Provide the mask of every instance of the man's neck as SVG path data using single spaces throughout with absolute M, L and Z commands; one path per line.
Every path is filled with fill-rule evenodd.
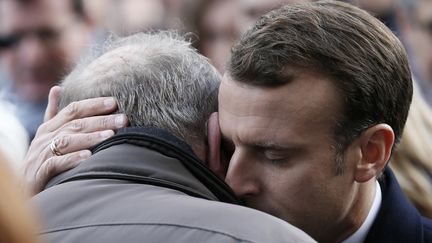
M 378 181 L 375 181 L 376 186 L 372 205 L 367 216 L 367 217 L 360 227 L 351 235 L 346 239 L 342 242 L 345 243 L 353 243 L 364 242 L 372 225 L 376 218 L 380 208 L 381 207 L 382 197 L 381 189 L 379 184 Z
M 363 224 L 368 216 L 373 204 L 375 196 L 376 184 L 376 180 L 372 180 L 366 183 L 359 184 L 356 198 L 353 202 L 345 219 L 340 222 L 334 232 L 333 237 L 329 238 L 324 242 L 342 242 L 347 239 L 352 235 L 359 230 L 359 229 Z

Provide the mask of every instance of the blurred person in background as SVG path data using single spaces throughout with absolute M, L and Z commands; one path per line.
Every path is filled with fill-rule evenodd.
M 412 54 L 411 61 L 413 72 L 415 76 L 421 92 L 429 106 L 432 107 L 432 29 L 432 0 L 418 0 L 414 1 L 402 1 L 406 4 L 408 12 L 408 18 L 410 22 L 406 29 L 406 36 L 408 47 Z
M 5 71 L 11 82 L 4 88 L 2 97 L 17 106 L 17 116 L 27 131 L 31 140 L 34 136 L 37 128 L 42 122 L 50 88 L 59 81 L 61 77 L 69 71 L 78 57 L 84 50 L 91 37 L 91 26 L 83 9 L 82 2 L 78 0 L 1 0 L 0 5 L 0 58 L 5 67 Z
M 395 151 L 393 159 L 390 163 L 390 166 L 393 170 L 404 192 L 422 214 L 432 219 L 432 162 L 431 158 L 432 150 L 432 110 L 426 103 L 423 98 L 418 87 L 414 86 L 413 98 L 410 110 L 400 144 Z
M 281 5 L 305 2 L 311 2 L 308 0 L 208 0 L 203 3 L 196 19 L 197 30 L 199 37 L 199 42 L 197 46 L 199 51 L 210 59 L 212 63 L 220 72 L 224 72 L 224 67 L 230 56 L 230 50 L 235 41 L 250 27 L 252 26 L 259 17 L 271 10 L 281 7 Z
M 388 27 L 397 35 L 399 34 L 400 25 L 401 17 L 401 12 L 402 10 L 397 0 L 351 0 L 347 1 L 369 12 L 381 21 Z
M 109 30 L 120 36 L 125 36 L 139 32 L 163 28 L 163 24 L 166 14 L 166 9 L 161 0 L 121 0 L 119 1 L 110 1 L 110 13 L 107 20 Z
M 168 29 L 184 30 L 185 33 L 194 32 L 195 25 L 197 17 L 201 15 L 200 12 L 202 10 L 202 6 L 207 4 L 210 0 L 160 0 L 163 2 L 166 9 L 166 17 L 164 22 L 164 26 Z
M 2 148 L 4 153 L 4 157 L 10 162 L 10 165 L 14 171 L 18 173 L 22 167 L 24 162 L 24 158 L 26 154 L 28 147 L 28 136 L 26 131 L 17 118 L 14 114 L 15 107 L 7 102 L 3 101 L 0 101 L 0 112 L 1 116 L 0 123 L 0 148 Z
M 432 28 L 432 0 L 350 0 L 349 2 L 362 8 L 374 15 L 390 28 L 401 40 L 407 50 L 413 74 L 421 92 L 430 107 L 432 104 Z
M 279 8 L 284 5 L 291 4 L 304 3 L 311 2 L 311 0 L 237 0 L 238 8 L 238 12 L 235 19 L 236 27 L 241 35 L 248 29 L 255 24 L 256 20 L 258 20 L 261 16 L 270 11 L 274 9 Z
M 25 196 L 21 195 L 18 185 L 14 176 L 8 165 L 9 164 L 0 150 L 0 229 L 0 242 L 5 243 L 37 243 L 35 232 L 36 232 L 35 221 L 31 214 L 26 201 Z
M 230 55 L 230 50 L 233 44 L 238 38 L 240 34 L 235 28 L 234 20 L 237 13 L 236 9 L 237 5 L 237 1 L 229 0 L 211 0 L 207 1 L 204 1 L 201 7 L 201 11 L 198 12 L 197 25 L 197 31 L 199 38 L 199 40 L 197 48 L 202 54 L 209 58 L 211 62 L 220 72 L 224 72 L 224 66 Z
M 84 7 L 89 14 L 90 19 L 94 22 L 97 27 L 104 32 L 104 39 L 99 39 L 98 44 L 103 43 L 106 37 L 110 34 L 114 34 L 118 36 L 126 36 L 134 33 L 165 28 L 165 20 L 167 16 L 167 11 L 163 1 L 157 0 L 88 0 L 84 0 Z

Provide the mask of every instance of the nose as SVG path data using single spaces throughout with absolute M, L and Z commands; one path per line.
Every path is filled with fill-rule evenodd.
M 259 181 L 259 169 L 256 162 L 244 151 L 236 149 L 231 159 L 225 179 L 227 183 L 240 198 L 246 199 L 255 196 L 259 194 L 261 189 Z

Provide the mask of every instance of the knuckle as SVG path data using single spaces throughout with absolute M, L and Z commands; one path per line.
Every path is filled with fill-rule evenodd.
M 71 140 L 71 136 L 69 135 L 61 135 L 63 136 L 59 136 L 56 140 L 57 149 L 61 151 L 67 148 L 69 145 L 71 141 L 69 140 Z
M 68 128 L 72 131 L 77 132 L 82 131 L 85 127 L 85 125 L 82 120 L 74 120 L 69 123 Z
M 92 144 L 95 139 L 95 137 L 91 134 L 86 134 L 88 135 L 84 136 L 85 144 Z
M 80 160 L 79 153 L 71 153 L 73 154 L 69 154 L 65 156 L 62 162 L 62 166 L 61 170 L 65 170 L 74 167 L 75 162 Z
M 100 124 L 102 128 L 106 128 L 111 127 L 112 120 L 113 119 L 109 117 L 105 117 L 101 119 Z
M 43 164 L 41 168 L 41 172 L 39 175 L 42 177 L 37 179 L 40 179 L 38 180 L 46 181 L 51 178 L 51 177 L 57 173 L 57 167 L 58 161 L 53 157 L 52 157 L 47 160 Z
M 41 124 L 38 128 L 36 132 L 36 134 L 45 133 L 43 132 L 47 131 L 48 122 L 45 122 Z
M 78 102 L 74 102 L 70 103 L 64 110 L 66 111 L 64 111 L 67 117 L 72 118 L 72 119 L 78 116 L 79 110 Z

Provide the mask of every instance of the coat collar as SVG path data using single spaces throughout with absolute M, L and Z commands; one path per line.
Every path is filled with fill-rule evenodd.
M 59 184 L 74 180 L 95 179 L 116 179 L 132 181 L 139 183 L 155 185 L 178 190 L 193 196 L 230 203 L 240 204 L 240 201 L 229 187 L 211 171 L 196 156 L 190 146 L 173 135 L 163 130 L 153 127 L 131 127 L 119 130 L 116 135 L 93 148 L 93 155 L 88 159 L 75 168 L 59 175 L 51 180 L 48 184 L 47 188 Z

